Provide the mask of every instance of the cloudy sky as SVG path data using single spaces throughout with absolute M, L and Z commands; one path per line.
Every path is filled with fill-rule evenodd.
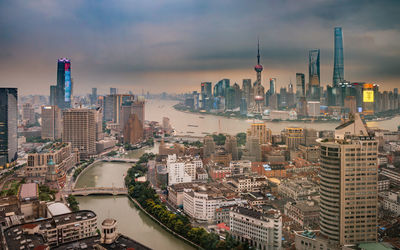
M 400 86 L 400 0 L 192 0 L 135 0 L 125 1 L 93 0 L 77 1 L 39 0 L 35 1 L 17 0 L 0 0 L 0 86 L 17 86 L 22 94 L 49 94 L 49 85 L 56 83 L 56 58 L 67 57 L 72 60 L 72 74 L 75 94 L 89 92 L 92 87 L 98 87 L 100 93 L 108 92 L 109 87 L 116 87 L 122 92 L 131 90 L 136 94 L 143 90 L 158 93 L 162 91 L 179 92 L 198 90 L 201 81 L 217 81 L 225 77 L 241 84 L 243 78 L 255 78 L 256 49 L 257 37 L 260 37 L 261 61 L 264 67 L 263 76 L 264 85 L 269 77 L 276 77 L 279 87 L 294 81 L 296 72 L 307 72 L 308 49 L 321 48 L 321 76 L 323 85 L 331 84 L 333 68 L 333 30 L 335 26 L 342 26 L 344 35 L 345 79 L 352 81 L 378 82 L 383 90 Z

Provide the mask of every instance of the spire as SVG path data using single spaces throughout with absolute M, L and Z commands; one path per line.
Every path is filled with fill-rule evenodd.
M 257 62 L 258 66 L 260 64 L 260 60 L 259 45 L 259 38 L 258 38 L 257 53 Z

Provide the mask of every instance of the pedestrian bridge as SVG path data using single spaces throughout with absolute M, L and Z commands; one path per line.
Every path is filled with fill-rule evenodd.
M 76 196 L 81 196 L 94 195 L 98 194 L 99 195 L 125 195 L 129 194 L 127 188 L 106 187 L 105 187 L 88 187 L 84 188 L 75 188 L 66 192 L 67 193 Z
M 131 163 L 135 163 L 139 160 L 138 159 L 126 158 L 122 158 L 106 157 L 108 158 L 103 158 L 102 161 L 111 162 L 122 162 Z

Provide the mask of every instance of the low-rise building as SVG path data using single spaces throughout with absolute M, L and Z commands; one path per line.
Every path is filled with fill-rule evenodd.
M 87 210 L 83 210 L 75 212 L 56 216 L 51 218 L 13 226 L 6 229 L 4 232 L 8 249 L 28 249 L 40 246 L 57 246 L 61 244 L 95 236 L 97 227 L 97 217 L 94 212 Z
M 388 191 L 390 192 L 385 192 L 379 195 L 382 199 L 381 198 L 380 204 L 383 208 L 390 211 L 394 213 L 398 216 L 400 215 L 400 192 L 394 192 Z
M 300 179 L 286 179 L 281 182 L 278 187 L 278 192 L 281 196 L 285 197 L 290 198 L 296 201 L 302 200 L 306 200 L 307 198 L 311 196 L 315 196 L 319 195 L 319 186 L 314 183 L 310 181 L 306 178 L 302 178 Z
M 236 205 L 245 203 L 234 191 L 228 188 L 224 185 L 219 183 L 211 183 L 195 186 L 189 190 L 184 190 L 183 208 L 185 213 L 194 219 L 202 221 L 215 221 L 215 213 L 216 209 L 225 206 Z
M 284 207 L 284 214 L 291 218 L 292 219 L 298 224 L 303 227 L 317 226 L 319 221 L 319 205 L 317 204 L 313 201 L 299 201 L 297 202 L 287 202 Z
M 233 187 L 235 191 L 235 192 L 239 193 L 260 191 L 260 188 L 267 185 L 267 181 L 265 177 L 244 176 L 234 176 L 236 177 L 231 177 L 226 179 L 226 182 L 230 183 Z
M 389 189 L 390 183 L 390 179 L 386 176 L 379 174 L 378 177 L 378 192 L 385 191 Z
M 231 233 L 235 239 L 241 242 L 247 241 L 250 246 L 259 249 L 281 249 L 282 245 L 282 217 L 279 211 L 275 210 L 271 210 L 266 213 L 259 212 L 245 207 L 238 206 L 230 211 L 230 227 Z
M 385 167 L 381 169 L 381 171 L 380 175 L 381 175 L 385 176 L 389 178 L 391 183 L 392 183 L 395 185 L 396 185 L 400 186 L 400 169 L 392 166 L 388 167 Z

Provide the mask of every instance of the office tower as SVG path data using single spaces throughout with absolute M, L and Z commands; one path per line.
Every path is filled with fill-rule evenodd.
M 264 144 L 271 143 L 272 139 L 272 133 L 271 129 L 267 128 L 265 123 L 263 122 L 256 122 L 252 123 L 250 128 L 248 129 L 247 130 L 247 136 L 251 136 L 256 137 L 259 139 L 260 144 Z
M 116 95 L 117 93 L 117 89 L 116 88 L 110 87 L 110 95 Z
M 16 161 L 17 157 L 17 137 L 18 115 L 18 108 L 17 104 L 18 98 L 18 92 L 17 88 L 0 88 L 0 168 L 3 168 Z
M 296 73 L 296 97 L 298 101 L 301 97 L 305 97 L 305 77 L 303 73 Z
M 214 96 L 217 97 L 225 97 L 225 90 L 230 87 L 230 79 L 222 79 L 217 83 L 215 84 L 214 89 Z
M 258 136 L 247 136 L 246 139 L 246 149 L 243 154 L 242 159 L 243 160 L 249 160 L 253 162 L 259 162 L 262 160 L 261 149 L 260 140 Z
M 367 115 L 371 115 L 374 114 L 374 101 L 375 103 L 374 96 L 374 88 L 373 84 L 363 84 L 363 107 L 363 114 Z
M 237 140 L 235 136 L 227 135 L 226 137 L 225 144 L 225 148 L 226 152 L 232 155 L 232 160 L 239 160 L 237 144 Z
M 310 99 L 313 100 L 319 101 L 320 99 L 320 51 L 319 49 L 309 50 L 309 89 L 308 87 L 309 95 Z
M 104 107 L 104 120 L 107 121 L 112 121 L 117 124 L 120 124 L 120 120 L 121 114 L 120 116 L 121 108 L 122 104 L 126 102 L 128 103 L 134 101 L 134 97 L 133 95 L 125 94 L 112 94 L 114 95 L 109 95 L 105 96 Z
M 240 114 L 243 115 L 247 115 L 247 103 L 245 98 L 243 96 L 241 99 L 240 110 Z
M 288 149 L 293 150 L 297 149 L 298 145 L 301 144 L 304 139 L 304 135 L 303 128 L 299 128 L 295 127 L 291 128 L 290 126 L 283 131 L 283 133 L 285 140 L 285 144 L 287 145 Z
M 307 106 L 307 101 L 305 97 L 300 97 L 297 102 L 296 105 L 296 107 L 297 115 L 300 116 L 304 117 L 308 115 Z
M 276 88 L 276 78 L 270 78 L 270 88 L 269 90 L 271 95 L 274 94 L 275 94 Z
M 201 108 L 204 109 L 208 109 L 210 99 L 212 96 L 212 83 L 210 82 L 202 82 L 201 85 Z
M 92 88 L 92 92 L 90 96 L 90 99 L 91 105 L 96 105 L 97 103 L 97 88 Z
M 50 106 L 42 106 L 41 109 L 41 117 L 42 123 L 41 138 L 44 139 L 56 140 L 61 138 L 62 132 L 62 124 L 61 111 L 59 107 L 54 105 Z
M 119 118 L 121 131 L 124 131 L 124 128 L 127 123 L 129 118 L 131 114 L 135 114 L 140 122 L 142 126 L 143 130 L 145 126 L 145 111 L 144 106 L 145 108 L 145 101 L 136 100 L 134 101 L 127 101 L 122 104 L 120 114 L 120 120 Z
M 26 124 L 31 125 L 36 123 L 34 122 L 36 122 L 34 109 L 30 103 L 25 103 L 24 105 L 23 103 L 22 115 L 22 119 Z
M 104 139 L 103 126 L 103 108 L 101 107 L 97 107 L 94 109 L 96 113 L 96 141 L 99 141 Z
M 251 84 L 251 79 L 243 79 L 242 85 L 243 97 L 245 98 L 247 106 L 250 107 L 252 104 L 252 94 L 253 92 Z
M 205 136 L 204 139 L 203 144 L 204 142 L 203 154 L 205 158 L 208 158 L 215 153 L 215 150 L 216 146 L 212 136 Z
M 260 63 L 259 43 L 259 41 L 258 40 L 257 53 L 257 64 L 254 68 L 256 72 L 257 78 L 257 79 L 254 85 L 254 102 L 253 113 L 261 113 L 263 112 L 264 102 L 264 97 L 265 93 L 264 88 L 261 83 L 261 73 L 263 69 L 263 67 Z
M 294 92 L 293 85 L 291 81 L 290 82 L 288 86 L 288 93 L 289 93 L 293 94 Z
M 288 107 L 287 92 L 286 88 L 282 87 L 284 88 L 280 88 L 279 99 L 278 107 L 282 108 L 286 108 Z
M 378 146 L 377 140 L 368 133 L 366 126 L 357 112 L 352 119 L 337 127 L 335 131 L 335 139 L 329 140 L 319 140 L 320 148 L 320 158 L 321 162 L 320 169 L 320 226 L 321 234 L 330 240 L 339 243 L 341 246 L 363 242 L 375 242 L 377 238 L 378 187 L 378 166 L 377 162 Z
M 88 109 L 69 109 L 63 111 L 63 125 L 62 142 L 71 142 L 73 148 L 78 148 L 81 158 L 86 159 L 96 154 L 96 110 Z
M 334 32 L 334 60 L 333 81 L 333 87 L 336 87 L 339 83 L 344 81 L 344 66 L 343 45 L 343 39 L 342 28 L 340 27 L 335 27 Z
M 124 127 L 123 131 L 124 139 L 124 143 L 131 144 L 135 144 L 140 142 L 143 138 L 143 134 L 144 132 L 143 127 L 141 122 L 136 114 L 130 114 L 127 122 Z
M 71 78 L 71 63 L 69 59 L 65 58 L 62 58 L 58 60 L 57 71 L 57 80 L 55 104 L 60 108 L 62 109 L 66 109 L 71 107 L 71 103 L 73 86 Z
M 50 105 L 57 105 L 57 86 L 55 85 L 51 85 L 50 88 L 50 94 L 49 101 Z
M 235 108 L 235 91 L 232 87 L 228 87 L 230 88 L 226 89 L 225 100 L 226 101 L 225 104 L 226 109 L 227 109 L 231 110 Z
M 269 108 L 273 110 L 278 110 L 279 102 L 279 98 L 278 94 L 275 93 L 275 94 L 269 96 Z
M 291 81 L 290 82 L 288 86 L 288 92 L 286 93 L 287 95 L 287 105 L 289 108 L 294 106 L 295 104 L 295 96 L 293 88 L 293 85 Z
M 239 85 L 236 82 L 232 87 L 234 90 L 234 107 L 237 108 L 240 106 L 241 100 L 242 92 Z

